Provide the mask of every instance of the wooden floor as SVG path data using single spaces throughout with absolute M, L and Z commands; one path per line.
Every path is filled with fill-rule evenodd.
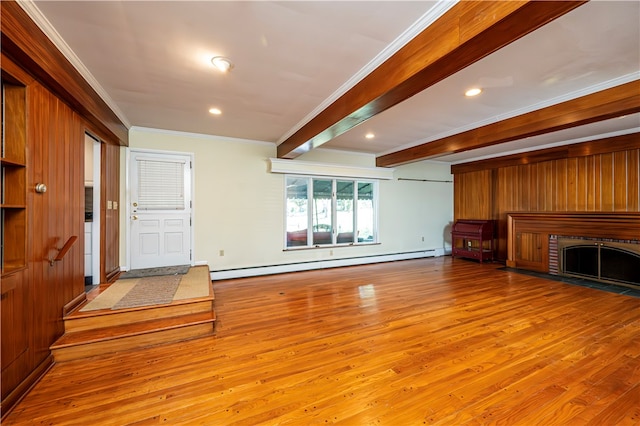
M 89 360 L 57 364 L 5 420 L 2 424 L 105 425 L 148 424 L 259 425 L 305 425 L 338 423 L 348 425 L 453 425 L 474 424 L 535 425 L 640 425 L 640 299 L 505 271 L 497 265 L 444 257 L 215 282 L 217 322 L 216 336 Z

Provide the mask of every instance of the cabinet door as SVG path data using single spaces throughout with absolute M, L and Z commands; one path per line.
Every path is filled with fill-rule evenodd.
M 541 272 L 548 272 L 548 235 L 540 233 L 522 232 L 517 232 L 515 242 L 515 256 L 516 266 Z
M 29 361 L 29 332 L 27 322 L 30 313 L 27 281 L 26 277 L 27 271 L 23 270 L 12 274 L 3 276 L 1 282 L 1 297 L 0 308 L 2 340 L 1 350 L 2 386 L 2 400 L 25 378 L 25 371 L 28 367 Z

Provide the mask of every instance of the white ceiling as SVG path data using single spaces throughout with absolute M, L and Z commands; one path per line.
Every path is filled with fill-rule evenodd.
M 83 1 L 38 1 L 22 5 L 75 65 L 127 125 L 280 143 L 373 69 L 447 9 L 454 2 L 422 1 Z M 640 1 L 591 1 L 323 145 L 322 147 L 383 155 L 640 78 Z M 640 113 L 487 148 L 440 156 L 437 160 L 455 163 L 600 137 L 640 131 Z M 228 56 L 234 63 L 234 69 L 226 75 L 215 71 L 209 60 L 216 55 Z M 474 99 L 465 98 L 462 93 L 473 84 L 483 86 L 484 92 Z M 207 112 L 212 106 L 222 109 L 222 116 L 213 116 Z M 370 141 L 363 137 L 369 130 L 377 136 Z

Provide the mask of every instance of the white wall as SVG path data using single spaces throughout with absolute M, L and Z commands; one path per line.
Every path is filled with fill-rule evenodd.
M 94 169 L 93 165 L 94 161 L 94 146 L 95 140 L 89 136 L 90 135 L 85 134 L 84 164 L 84 186 L 93 186 L 94 175 Z
M 298 263 L 320 260 L 327 260 L 447 248 L 444 235 L 453 215 L 453 183 L 398 181 L 398 177 L 418 179 L 452 180 L 448 165 L 432 162 L 421 162 L 396 168 L 393 181 L 380 181 L 379 229 L 381 245 L 356 246 L 284 251 L 284 175 L 269 173 L 267 160 L 276 156 L 275 144 L 140 128 L 131 128 L 129 138 L 130 148 L 188 152 L 195 154 L 194 210 L 195 222 L 194 258 L 196 262 L 206 261 L 212 271 Z M 298 160 L 375 167 L 375 156 L 320 149 L 301 156 Z M 126 249 L 126 209 L 122 209 L 121 265 L 127 268 Z M 123 163 L 121 180 L 123 187 L 121 204 L 125 205 L 125 168 Z

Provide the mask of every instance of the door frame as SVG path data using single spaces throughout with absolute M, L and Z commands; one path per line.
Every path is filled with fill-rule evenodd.
M 130 161 L 133 153 L 138 153 L 154 155 L 175 155 L 188 156 L 191 162 L 190 173 L 191 182 L 190 187 L 191 204 L 190 213 L 191 226 L 190 227 L 190 245 L 189 249 L 191 253 L 190 265 L 195 267 L 195 260 L 196 256 L 194 244 L 195 226 L 194 213 L 196 204 L 195 199 L 195 157 L 193 152 L 188 152 L 134 148 L 127 147 L 125 150 L 125 163 L 124 167 L 125 171 L 125 199 L 126 209 L 120 209 L 125 212 L 121 219 L 121 227 L 124 221 L 125 236 L 124 234 L 125 247 L 126 267 L 121 267 L 121 270 L 126 271 L 131 270 L 131 222 L 129 219 L 131 215 L 131 174 Z
M 93 194 L 93 203 L 92 207 L 93 215 L 91 227 L 91 243 L 92 285 L 98 285 L 101 281 L 101 260 L 102 256 L 101 249 L 101 241 L 103 237 L 101 231 L 102 227 L 101 224 L 102 218 L 100 214 L 101 203 L 102 165 L 102 141 L 87 130 L 85 130 L 85 141 L 87 137 L 92 140 L 93 148 L 92 166 L 93 170 L 92 176 Z

